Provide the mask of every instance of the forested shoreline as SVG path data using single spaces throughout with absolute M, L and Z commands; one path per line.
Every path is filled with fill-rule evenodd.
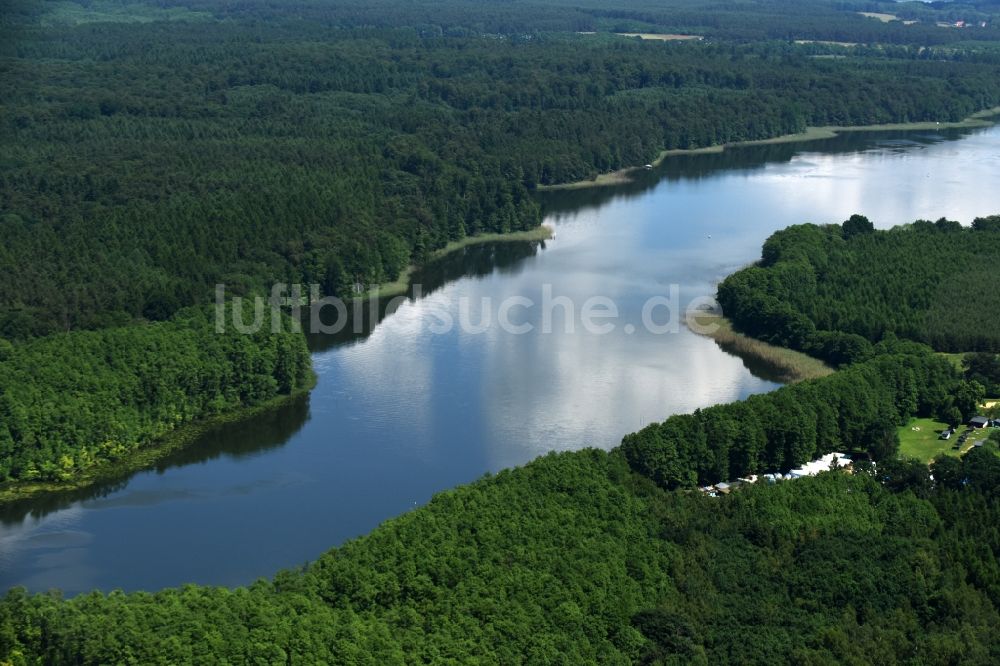
M 875 461 L 893 460 L 898 452 L 896 429 L 911 417 L 931 415 L 952 405 L 948 398 L 958 390 L 958 378 L 953 366 L 945 359 L 902 345 L 891 343 L 876 351 L 874 360 L 843 369 L 830 376 L 806 381 L 736 403 L 707 408 L 688 415 L 677 415 L 624 438 L 621 449 L 632 468 L 667 488 L 693 487 L 770 472 L 785 472 L 829 452 L 847 451 Z
M 775 485 L 758 484 L 721 498 L 667 490 L 631 470 L 621 450 L 551 454 L 524 466 L 436 496 L 427 506 L 383 524 L 372 533 L 325 554 L 310 566 L 238 589 L 189 586 L 152 593 L 94 593 L 63 601 L 57 593 L 31 596 L 14 589 L 0 603 L 0 657 L 13 663 L 167 663 L 207 661 L 404 664 L 424 661 L 502 663 L 650 663 L 901 662 L 990 664 L 1000 657 L 994 636 L 1000 627 L 1000 545 L 994 527 L 1000 520 L 1000 461 L 995 452 L 979 448 L 961 460 L 944 458 L 928 466 L 887 460 L 876 468 L 858 464 L 853 476 L 837 472 Z
M 87 594 L 63 601 L 57 593 L 30 596 L 15 588 L 0 603 L 0 657 L 14 663 L 167 663 L 216 659 L 232 661 L 366 663 L 463 662 L 682 663 L 866 662 L 993 663 L 1000 655 L 994 636 L 1000 625 L 1000 546 L 995 527 L 1000 521 L 1000 453 L 995 439 L 960 458 L 940 457 L 930 464 L 899 459 L 897 429 L 908 417 L 953 408 L 974 410 L 981 395 L 968 394 L 972 382 L 998 382 L 996 354 L 970 355 L 964 375 L 927 345 L 888 334 L 834 374 L 733 403 L 673 417 L 625 437 L 617 450 L 553 454 L 437 496 L 428 505 L 387 522 L 368 535 L 321 555 L 313 564 L 237 590 L 192 586 L 151 593 Z M 696 492 L 694 486 L 740 475 L 785 470 L 830 450 L 847 450 L 855 457 L 853 476 L 837 471 L 774 485 L 759 483 L 719 498 Z M 779 246 L 791 253 L 794 239 L 859 235 L 921 233 L 918 228 L 875 232 L 857 216 L 841 227 L 794 227 L 777 233 L 765 244 L 767 257 Z M 921 245 L 938 246 L 942 233 L 985 234 L 990 217 L 971 230 L 926 229 Z
M 311 387 L 313 378 L 304 336 L 291 330 L 291 321 L 286 318 L 284 333 L 272 333 L 269 329 L 250 335 L 233 330 L 223 333 L 216 332 L 213 313 L 198 309 L 183 310 L 167 322 L 56 335 L 17 345 L 3 343 L 0 352 L 0 484 L 28 482 L 72 483 L 98 467 L 125 462 L 130 455 L 187 423 L 270 402 L 279 396 L 289 396 Z
M 322 293 L 344 295 L 397 279 L 409 265 L 421 265 L 439 248 L 472 235 L 530 229 L 541 221 L 532 189 L 651 161 L 659 152 L 773 137 L 818 126 L 964 119 L 975 111 L 1000 105 L 1000 53 L 990 47 L 993 28 L 977 29 L 971 42 L 926 25 L 885 25 L 821 2 L 804 10 L 795 3 L 772 0 L 729 13 L 693 1 L 680 7 L 637 6 L 610 11 L 600 3 L 571 8 L 560 0 L 545 0 L 509 8 L 445 0 L 431 13 L 419 3 L 394 2 L 360 8 L 354 3 L 293 0 L 279 6 L 254 2 L 228 7 L 193 0 L 147 3 L 95 0 L 75 14 L 70 6 L 12 2 L 1 24 L 4 158 L 0 179 L 0 338 L 18 347 L 43 337 L 168 321 L 179 309 L 210 303 L 215 284 L 224 283 L 230 295 L 264 294 L 274 282 L 318 284 Z M 794 39 L 838 39 L 851 30 L 870 47 L 856 48 L 849 58 L 818 58 L 825 46 L 795 44 Z M 698 31 L 704 42 L 652 43 L 611 34 L 629 30 Z M 104 442 L 57 440 L 51 451 L 99 449 Z M 120 402 L 141 402 L 143 388 L 129 383 Z M 16 399 L 16 383 L 0 387 Z
M 1000 289 L 995 268 L 1000 262 L 1000 215 L 974 219 L 970 228 L 944 218 L 934 222 L 922 220 L 885 231 L 876 231 L 872 222 L 859 214 L 839 225 L 799 225 L 775 233 L 764 245 L 760 263 L 727 277 L 718 288 L 719 301 L 727 317 L 746 333 L 772 343 L 805 351 L 838 366 L 870 357 L 873 345 L 889 335 L 920 341 L 941 352 L 1000 352 L 1000 326 L 996 314 L 1000 308 Z
M 403 10 L 392 25 L 363 19 L 380 10 L 302 2 L 288 6 L 319 18 L 308 24 L 254 2 L 198 21 L 5 23 L 3 56 L 5 168 L 0 176 L 0 218 L 6 243 L 0 258 L 0 336 L 14 341 L 56 332 L 168 318 L 178 308 L 210 301 L 215 283 L 225 282 L 235 294 L 263 290 L 276 281 L 320 284 L 324 293 L 348 295 L 355 286 L 391 281 L 410 263 L 420 263 L 432 250 L 471 234 L 528 229 L 541 221 L 530 191 L 538 185 L 571 182 L 650 161 L 661 151 L 776 137 L 814 126 L 962 120 L 975 112 L 1000 105 L 1000 52 L 975 44 L 936 50 L 914 35 L 920 46 L 859 50 L 849 58 L 825 59 L 797 43 L 743 39 L 697 43 L 652 43 L 601 35 L 543 30 L 490 32 L 474 22 L 495 20 L 477 4 L 444 3 L 436 31 L 415 25 Z M 506 11 L 528 23 L 564 5 L 554 0 Z M 849 14 L 843 19 L 859 30 L 891 31 L 897 28 Z M 764 4 L 768 21 L 796 3 Z M 204 12 L 194 0 L 169 5 Z M 785 20 L 809 24 L 800 10 Z M 810 16 L 830 11 L 819 3 Z
M 921 23 L 882 22 L 857 15 L 894 4 L 777 0 L 719 7 L 697 0 L 676 3 L 549 0 L 519 3 L 299 0 L 221 4 L 203 0 L 43 4 L 10 0 L 0 21 L 3 153 L 0 187 L 0 481 L 66 481 L 98 465 L 113 463 L 178 425 L 304 390 L 312 377 L 301 333 L 216 333 L 207 305 L 216 282 L 238 295 L 263 293 L 272 282 L 320 284 L 325 294 L 343 294 L 391 279 L 451 241 L 480 233 L 530 229 L 540 221 L 532 189 L 648 161 L 660 151 L 771 137 L 812 126 L 955 120 L 1000 104 L 1000 56 L 992 23 L 970 32 L 934 27 L 934 20 L 1000 16 L 992 2 L 898 8 Z M 0 663 L 690 664 L 739 663 L 998 663 L 1000 653 L 1000 459 L 995 440 L 962 458 L 899 461 L 896 428 L 912 416 L 969 414 L 998 375 L 996 262 L 997 218 L 980 218 L 972 230 L 945 219 L 882 232 L 858 215 L 840 226 L 793 226 L 767 240 L 760 264 L 731 275 L 718 289 L 726 313 L 747 333 L 824 357 L 839 371 L 736 403 L 671 417 L 624 438 L 620 448 L 553 454 L 450 491 L 295 570 L 236 589 L 192 585 L 155 592 L 62 595 L 10 590 L 0 602 Z M 783 483 L 747 485 L 724 498 L 698 493 L 695 485 L 790 468 L 825 452 L 845 449 L 855 455 L 854 470 Z M 632 30 L 699 34 L 702 42 L 652 43 L 612 35 Z M 934 350 L 973 351 L 963 373 Z M 972 289 L 985 305 L 974 313 L 958 296 Z M 837 40 L 859 45 L 796 44 L 794 40 Z

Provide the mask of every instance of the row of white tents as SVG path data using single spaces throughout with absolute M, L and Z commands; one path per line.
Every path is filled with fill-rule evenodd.
M 713 496 L 727 493 L 744 484 L 752 484 L 762 480 L 768 483 L 773 483 L 784 480 L 791 480 L 808 476 L 815 476 L 822 472 L 838 469 L 851 471 L 853 463 L 852 459 L 844 453 L 832 452 L 785 473 L 771 473 L 760 475 L 751 475 L 733 482 L 723 482 L 710 486 L 700 487 L 701 491 Z

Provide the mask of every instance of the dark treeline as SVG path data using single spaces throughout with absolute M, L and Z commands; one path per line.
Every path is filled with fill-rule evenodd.
M 911 417 L 936 415 L 952 409 L 960 377 L 948 360 L 929 353 L 892 354 L 897 351 L 915 351 L 908 342 L 880 347 L 882 354 L 870 361 L 847 368 L 827 377 L 786 387 L 767 394 L 753 396 L 742 402 L 716 406 L 686 415 L 678 415 L 625 437 L 621 449 L 632 468 L 667 488 L 689 487 L 698 484 L 710 484 L 769 471 L 785 471 L 832 451 L 859 453 L 878 462 L 895 458 L 898 450 L 897 428 Z
M 307 388 L 311 381 L 308 352 L 302 334 L 265 332 L 249 335 L 236 332 L 217 334 L 208 313 L 196 309 L 183 311 L 168 321 L 146 325 L 59 334 L 14 346 L 0 339 L 0 481 L 70 481 L 97 465 L 121 461 L 138 448 L 190 421 L 261 403 Z
M 984 389 L 985 394 L 989 396 L 1000 396 L 1000 354 L 985 352 L 976 352 L 964 355 L 962 362 L 967 379 L 979 383 Z
M 151 593 L 87 594 L 64 602 L 55 594 L 31 596 L 14 589 L 0 603 L 0 660 L 14 664 L 297 663 L 380 664 L 438 663 L 695 664 L 853 663 L 992 664 L 1000 660 L 1000 531 L 1000 457 L 981 449 L 934 471 L 935 485 L 926 466 L 886 463 L 879 475 L 835 473 L 771 486 L 757 485 L 723 498 L 665 491 L 631 474 L 622 456 L 594 450 L 547 456 L 525 466 L 437 496 L 427 506 L 385 523 L 369 535 L 323 555 L 311 566 L 239 589 L 188 586 Z
M 788 163 L 802 153 L 820 149 L 828 155 L 841 155 L 861 150 L 877 141 L 898 141 L 923 143 L 930 138 L 908 130 L 879 130 L 860 132 L 837 132 L 835 136 L 817 141 L 786 141 L 754 145 L 746 147 L 731 146 L 722 151 L 672 155 L 652 170 L 636 170 L 629 173 L 629 181 L 610 187 L 599 187 L 545 190 L 536 193 L 544 215 L 554 215 L 557 221 L 564 212 L 575 212 L 583 208 L 597 207 L 615 199 L 637 197 L 650 191 L 664 181 L 681 183 L 713 178 L 722 170 L 757 170 L 773 164 Z M 932 141 L 960 139 L 980 130 L 976 128 L 946 128 L 934 130 Z
M 944 218 L 935 222 L 923 221 L 886 231 L 876 231 L 868 219 L 857 215 L 839 226 L 799 225 L 777 232 L 765 243 L 760 263 L 731 275 L 719 285 L 718 298 L 726 314 L 743 331 L 773 343 L 803 350 L 839 365 L 866 358 L 871 352 L 871 343 L 892 335 L 925 343 L 940 351 L 1000 351 L 1000 279 L 995 267 L 1000 265 L 1000 216 L 976 219 L 970 229 Z
M 708 0 L 629 0 L 523 0 L 516 2 L 489 2 L 485 0 L 371 0 L 360 4 L 339 0 L 251 0 L 233 4 L 202 0 L 152 0 L 140 4 L 134 0 L 75 0 L 77 4 L 110 20 L 126 20 L 130 14 L 149 19 L 183 19 L 192 20 L 244 18 L 248 15 L 266 22 L 283 21 L 292 13 L 303 22 L 322 29 L 387 28 L 406 25 L 424 36 L 458 37 L 580 31 L 686 33 L 718 40 L 749 41 L 808 39 L 884 44 L 933 45 L 980 40 L 996 40 L 1000 34 L 992 20 L 1000 16 L 1000 5 L 994 0 L 973 0 L 969 2 L 902 3 L 872 0 L 758 0 L 742 3 L 721 3 Z M 52 18 L 43 4 L 20 0 L 7 0 L 8 11 L 21 19 Z M 886 23 L 859 15 L 860 11 L 886 12 L 917 23 L 906 25 L 901 20 Z M 970 25 L 965 30 L 941 29 L 935 23 L 962 20 Z M 121 7 L 140 7 L 121 16 Z
M 663 148 L 683 148 L 774 136 L 812 126 L 957 119 L 1000 103 L 1000 54 L 983 51 L 921 49 L 875 50 L 841 60 L 810 58 L 805 48 L 786 42 L 672 44 L 544 31 L 544 20 L 532 32 L 426 31 L 410 12 L 423 12 L 439 26 L 452 24 L 450 16 L 513 14 L 533 24 L 538 6 L 471 2 L 414 3 L 393 0 L 398 12 L 365 3 L 191 4 L 191 20 L 68 24 L 52 19 L 3 25 L 1 80 L 5 91 L 0 123 L 5 142 L 0 184 L 0 336 L 13 340 L 68 330 L 164 319 L 181 307 L 207 301 L 216 282 L 227 282 L 231 292 L 250 292 L 276 281 L 319 283 L 327 293 L 349 293 L 353 285 L 386 281 L 446 242 L 479 232 L 525 229 L 539 222 L 539 209 L 529 193 L 536 185 L 590 178 L 599 172 L 647 162 Z M 92 11 L 144 11 L 151 6 L 95 1 Z M 341 19 L 303 21 L 314 12 L 334 12 Z M 847 13 L 852 25 L 876 27 L 882 24 Z M 393 20 L 368 21 L 376 10 Z M 788 12 L 803 21 L 804 9 Z

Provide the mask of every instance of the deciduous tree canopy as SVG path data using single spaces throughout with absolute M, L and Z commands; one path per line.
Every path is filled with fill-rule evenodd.
M 0 604 L 0 658 L 16 663 L 258 663 L 576 663 L 864 663 L 991 664 L 1000 657 L 995 636 L 1000 627 L 999 459 L 986 451 L 952 463 L 952 478 L 975 480 L 956 489 L 931 484 L 926 466 L 902 467 L 892 473 L 893 491 L 866 476 L 839 474 L 746 489 L 724 498 L 663 491 L 631 475 L 620 455 L 586 451 L 552 456 L 438 496 L 427 506 L 384 524 L 373 533 L 326 554 L 308 568 L 233 590 L 192 586 L 149 594 L 88 594 L 64 602 L 54 595 L 29 596 L 15 589 Z
M 197 309 L 182 311 L 169 321 L 136 326 L 59 334 L 9 347 L 0 360 L 0 481 L 69 481 L 98 464 L 118 462 L 129 454 L 187 422 L 254 405 L 307 388 L 311 381 L 308 351 L 301 333 L 259 333 L 247 336 L 231 329 L 227 334 L 218 334 L 209 314 Z
M 856 215 L 841 226 L 798 225 L 775 233 L 764 245 L 761 263 L 731 275 L 719 285 L 719 300 L 727 316 L 746 332 L 774 343 L 805 350 L 837 364 L 859 360 L 871 353 L 870 343 L 896 336 L 925 343 L 942 352 L 1000 351 L 1000 278 L 995 268 L 1000 264 L 1000 234 L 995 229 L 995 217 L 977 219 L 971 229 L 949 220 L 923 221 L 886 231 L 872 231 Z

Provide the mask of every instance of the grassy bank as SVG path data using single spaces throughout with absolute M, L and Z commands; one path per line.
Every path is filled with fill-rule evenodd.
M 834 372 L 833 368 L 819 360 L 797 351 L 772 345 L 745 335 L 734 330 L 731 322 L 724 317 L 709 313 L 696 313 L 688 316 L 687 325 L 693 332 L 713 338 L 721 348 L 742 358 L 752 359 L 764 365 L 783 381 L 790 383 L 826 376 Z
M 540 191 L 570 190 L 619 185 L 626 184 L 632 181 L 630 174 L 638 169 L 638 167 L 632 167 L 612 172 L 599 174 L 592 179 L 554 185 L 538 185 L 535 190 Z
M 472 245 L 493 242 L 530 241 L 542 241 L 550 239 L 553 234 L 552 228 L 544 225 L 540 225 L 531 230 L 507 233 L 489 233 L 466 237 L 460 240 L 450 242 L 444 247 L 434 251 L 430 256 L 430 260 L 438 260 L 451 253 Z M 365 299 L 374 297 L 387 298 L 406 294 L 409 290 L 411 277 L 417 266 L 411 265 L 401 273 L 397 280 L 381 284 L 356 298 Z
M 648 33 L 639 33 L 617 32 L 616 35 L 624 37 L 637 37 L 643 40 L 658 41 L 700 41 L 704 39 L 702 35 L 680 34 Z
M 316 376 L 312 374 L 308 384 L 288 395 L 282 395 L 260 404 L 230 411 L 207 418 L 182 424 L 170 433 L 132 452 L 124 458 L 113 463 L 94 466 L 73 480 L 65 482 L 31 482 L 0 485 L 0 504 L 46 494 L 79 490 L 98 483 L 117 480 L 152 466 L 170 454 L 189 446 L 208 430 L 223 424 L 240 421 L 278 408 L 309 393 L 316 385 Z
M 670 156 L 722 153 L 728 148 L 813 141 L 833 138 L 839 134 L 849 132 L 884 131 L 918 131 L 985 127 L 994 124 L 992 118 L 1000 113 L 1000 107 L 994 107 L 976 113 L 962 121 L 952 122 L 922 122 L 851 126 L 835 126 L 809 127 L 803 132 L 778 136 L 766 139 L 729 143 L 689 149 L 673 149 L 661 151 L 652 164 L 655 168 Z M 631 174 L 644 167 L 630 167 L 599 175 L 592 179 L 554 185 L 539 185 L 537 191 L 563 190 L 618 185 L 631 182 Z

